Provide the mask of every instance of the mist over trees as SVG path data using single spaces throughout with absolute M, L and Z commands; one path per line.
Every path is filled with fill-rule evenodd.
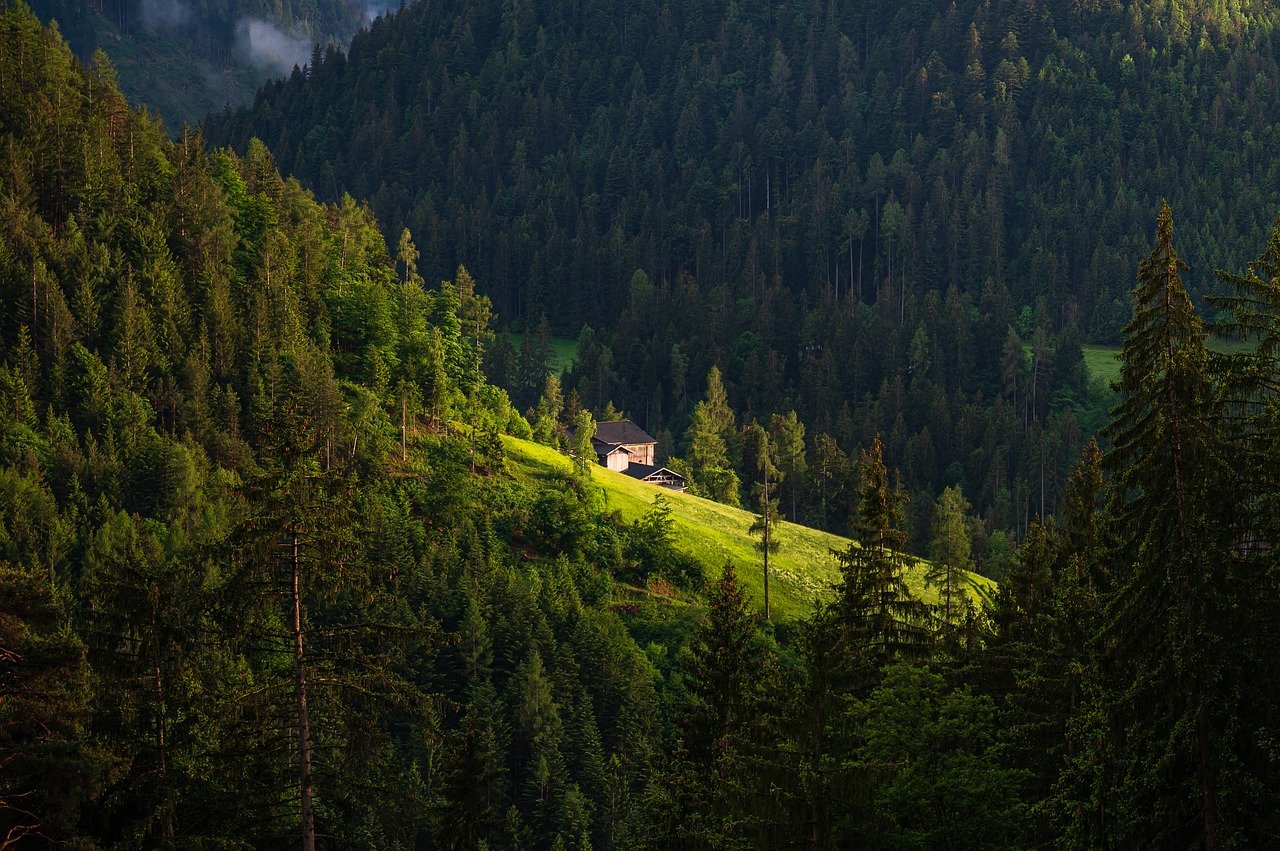
M 45 23 L 55 22 L 78 56 L 87 63 L 99 49 L 110 56 L 117 70 L 121 89 L 133 104 L 144 104 L 163 119 L 172 134 L 186 124 L 196 126 L 207 113 L 251 101 L 255 90 L 272 78 L 287 76 L 296 67 L 305 67 L 331 46 L 345 45 L 357 31 L 391 6 L 374 0 L 291 0 L 269 3 L 247 0 L 31 0 L 30 6 Z
M 763 301 L 696 277 L 626 270 L 627 300 L 615 323 L 578 334 L 576 364 L 561 377 L 550 366 L 553 316 L 526 323 L 519 345 L 493 332 L 503 283 L 463 264 L 438 274 L 435 236 L 383 221 L 350 194 L 322 203 L 254 140 L 238 154 L 189 131 L 176 138 L 122 96 L 106 60 L 87 66 L 23 4 L 0 10 L 0 843 L 21 848 L 264 846 L 493 849 L 1112 847 L 1268 847 L 1280 831 L 1280 780 L 1273 747 L 1280 724 L 1280 579 L 1277 387 L 1280 372 L 1280 227 L 1219 274 L 1203 308 L 1191 284 L 1207 274 L 1192 245 L 1221 224 L 1213 206 L 1155 204 L 1126 237 L 1142 245 L 1112 284 L 1131 294 L 1122 325 L 1119 380 L 1109 392 L 1085 376 L 1080 331 L 1049 297 L 1025 307 L 1001 281 L 907 294 L 910 199 L 895 194 L 876 209 L 889 236 L 875 293 L 815 302 L 779 283 Z M 740 534 L 759 518 L 760 564 L 701 560 L 675 546 L 679 509 L 698 498 L 662 495 L 629 520 L 605 498 L 588 435 L 644 397 L 634 416 L 686 433 L 665 449 L 710 497 L 745 501 Z M 812 610 L 770 620 L 750 583 L 787 514 L 855 534 L 832 558 L 840 579 L 814 591 Z M 1134 18 L 1128 37 L 1209 57 L 1217 39 L 1255 37 L 1250 18 L 1227 11 L 1164 6 L 1169 21 Z M 781 218 L 789 170 L 767 172 L 766 216 Z M 540 467 L 519 460 L 533 437 L 574 457 Z M 914 590 L 905 578 L 914 553 L 930 555 L 931 588 Z M 767 51 L 771 82 L 788 83 L 802 64 Z M 977 596 L 969 566 L 1000 572 L 992 600 Z M 769 335 L 787 323 L 813 332 L 793 349 Z M 678 8 L 693 35 L 710 38 L 713 21 Z M 536 32 L 507 51 L 514 65 L 544 41 Z M 508 10 L 521 34 L 531 7 Z M 463 16 L 454 49 L 472 46 Z M 1084 21 L 1120 13 L 1080 8 Z
M 878 432 L 912 499 L 908 526 L 913 547 L 927 549 L 936 495 L 959 484 L 989 533 L 1026 534 L 1034 518 L 1060 511 L 1069 466 L 1105 418 L 1109 391 L 1088 381 L 1080 346 L 1120 342 L 1134 261 L 1147 252 L 1160 198 L 1196 214 L 1182 241 L 1193 299 L 1215 291 L 1214 268 L 1240 268 L 1264 244 L 1273 216 L 1265 195 L 1276 181 L 1268 145 L 1277 124 L 1273 8 L 1168 4 L 641 3 L 579 7 L 536 2 L 508 8 L 431 0 L 389 16 L 339 54 L 263 90 L 253 107 L 218 115 L 205 124 L 212 139 L 241 148 L 255 135 L 322 198 L 346 191 L 367 199 L 389 235 L 411 228 L 431 280 L 464 265 L 478 278 L 503 326 L 534 333 L 542 326 L 581 345 L 563 389 L 599 415 L 612 402 L 681 457 L 708 446 L 696 407 L 716 366 L 740 423 L 796 413 L 805 430 L 808 465 L 823 435 L 850 458 Z M 546 361 L 520 351 L 490 360 L 487 374 L 526 412 L 542 394 Z M 843 531 L 850 513 L 805 476 L 790 475 L 783 494 L 787 516 Z M 754 460 L 727 446 L 737 486 L 706 481 L 708 491 L 743 499 Z

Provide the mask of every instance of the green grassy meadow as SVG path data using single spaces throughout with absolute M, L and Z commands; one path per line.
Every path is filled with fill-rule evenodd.
M 1119 358 L 1120 346 L 1087 345 L 1082 347 L 1085 365 L 1090 377 L 1102 380 L 1107 387 L 1120 378 L 1121 364 Z
M 1091 378 L 1101 379 L 1109 387 L 1111 383 L 1120 380 L 1121 368 L 1120 355 L 1121 347 L 1109 345 L 1086 345 L 1082 347 L 1085 364 Z M 1212 338 L 1207 342 L 1210 349 L 1223 353 L 1249 350 L 1254 344 L 1248 341 L 1225 340 L 1220 338 Z
M 593 478 L 603 488 L 608 510 L 617 510 L 626 521 L 637 519 L 650 510 L 654 497 L 661 492 L 671 501 L 676 547 L 696 557 L 705 566 L 708 576 L 715 577 L 727 559 L 732 560 L 753 599 L 762 604 L 763 584 L 761 556 L 747 530 L 753 521 L 752 513 L 682 493 L 663 490 L 598 466 L 592 466 Z M 779 550 L 770 558 L 770 587 L 772 608 L 779 619 L 808 615 L 816 598 L 826 595 L 840 574 L 832 550 L 844 550 L 851 542 L 846 538 L 784 521 L 778 529 Z M 553 449 L 527 441 L 503 437 L 515 475 L 547 480 L 570 469 L 570 460 Z M 929 602 L 937 601 L 936 590 L 925 585 L 925 564 L 916 561 L 910 569 L 907 581 L 913 592 Z M 971 592 L 975 599 L 987 599 L 995 592 L 995 583 L 985 577 L 971 575 Z
M 562 375 L 570 369 L 576 360 L 577 352 L 577 340 L 565 338 L 550 337 L 551 355 L 549 366 L 554 372 Z M 506 332 L 516 350 L 519 351 L 523 335 L 517 332 Z

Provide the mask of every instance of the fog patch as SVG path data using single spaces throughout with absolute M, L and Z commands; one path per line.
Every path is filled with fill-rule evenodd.
M 400 0 L 362 0 L 359 4 L 365 24 L 371 23 L 377 18 L 382 15 L 396 10 L 402 5 Z
M 311 40 L 303 35 L 284 31 L 272 22 L 253 17 L 245 17 L 237 23 L 236 49 L 252 63 L 288 75 L 294 66 L 305 67 L 311 59 L 313 45 Z
M 139 13 L 144 23 L 153 30 L 175 30 L 185 28 L 193 23 L 193 13 L 190 7 L 181 0 L 142 0 L 139 4 Z

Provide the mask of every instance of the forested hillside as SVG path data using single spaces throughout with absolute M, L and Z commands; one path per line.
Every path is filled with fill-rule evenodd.
M 912 498 L 912 543 L 927 546 L 931 502 L 947 486 L 960 485 L 989 528 L 1024 535 L 1033 517 L 1061 510 L 1068 466 L 1100 422 L 1107 398 L 1086 385 L 1077 344 L 1119 341 L 1133 263 L 1145 250 L 1161 196 L 1189 214 L 1183 242 L 1193 294 L 1212 290 L 1212 268 L 1238 267 L 1262 245 L 1275 211 L 1277 100 L 1268 94 L 1280 87 L 1272 4 L 995 2 L 667 2 L 500 5 L 430 0 L 400 11 L 306 73 L 264 88 L 253 108 L 208 121 L 210 138 L 239 147 L 257 135 L 277 153 L 282 167 L 326 198 L 347 191 L 368 200 L 390 238 L 411 228 L 430 278 L 446 276 L 461 262 L 473 271 L 503 321 L 535 329 L 544 312 L 551 332 L 575 338 L 590 324 L 570 389 L 599 414 L 610 400 L 655 435 L 667 431 L 684 454 L 693 407 L 712 365 L 720 366 L 738 422 L 796 411 L 805 427 L 810 466 L 820 434 L 850 457 L 878 431 Z M 542 392 L 542 362 L 498 351 L 489 372 L 525 411 Z M 839 531 L 845 510 L 831 513 L 809 481 L 800 516 Z M 730 441 L 729 460 L 746 482 L 751 464 Z
M 730 301 L 769 292 L 776 283 L 815 307 L 850 292 L 869 302 L 886 286 L 895 303 L 954 286 L 977 297 L 987 279 L 1008 288 L 1017 307 L 1045 298 L 1058 326 L 1067 313 L 1091 339 L 1119 339 L 1130 259 L 1144 249 L 1159 197 L 1204 214 L 1185 251 L 1194 269 L 1208 270 L 1248 258 L 1269 231 L 1266 191 L 1275 181 L 1272 147 L 1278 107 L 1267 95 L 1278 83 L 1273 4 L 987 2 L 903 4 L 870 2 L 645 2 L 611 6 L 531 2 L 512 6 L 433 0 L 406 9 L 309 74 L 265 89 L 252 111 L 211 122 L 215 138 L 242 143 L 249 133 L 266 140 L 285 169 L 325 192 L 346 191 L 367 199 L 390 230 L 409 226 L 439 275 L 463 262 L 489 284 L 500 314 L 536 320 L 544 308 L 555 326 L 571 330 L 613 322 L 628 305 L 628 282 L 637 267 L 664 289 L 690 274 L 703 292 L 724 285 Z
M 595 536 L 627 532 L 589 510 L 581 487 L 531 492 L 504 476 L 499 430 L 520 425 L 502 392 L 482 382 L 474 318 L 484 329 L 487 302 L 453 283 L 429 290 L 411 268 L 396 272 L 370 213 L 349 198 L 325 207 L 278 173 L 260 145 L 243 158 L 207 150 L 196 135 L 170 141 L 159 125 L 129 109 L 106 68 L 80 69 L 65 44 L 20 6 L 0 14 L 0 505 L 0 842 L 7 847 L 154 847 L 311 845 L 390 848 L 495 835 L 547 847 L 561 832 L 575 841 L 624 829 L 650 779 L 660 716 L 652 665 L 609 608 L 611 575 L 597 565 Z
M 908 499 L 875 433 L 848 453 L 816 439 L 820 501 L 858 540 L 834 553 L 838 579 L 815 590 L 809 611 L 771 620 L 753 593 L 781 516 L 804 444 L 798 419 L 784 414 L 740 429 L 717 370 L 693 413 L 688 467 L 699 486 L 738 499 L 726 436 L 759 489 L 747 558 L 711 571 L 684 549 L 668 506 L 615 512 L 589 474 L 594 417 L 546 371 L 530 424 L 481 372 L 494 353 L 491 304 L 465 267 L 428 287 L 411 233 L 401 231 L 392 256 L 371 211 L 345 194 L 327 205 L 280 172 L 261 142 L 236 155 L 189 133 L 173 141 L 146 112 L 129 110 L 106 65 L 83 68 L 60 38 L 20 5 L 0 12 L 0 844 L 12 847 L 595 849 L 1098 847 L 1268 847 L 1280 833 L 1280 687 L 1272 673 L 1280 642 L 1276 385 L 1280 369 L 1280 228 L 1255 263 L 1220 278 L 1218 334 L 1249 343 L 1216 355 L 1184 281 L 1170 208 L 1160 207 L 1152 250 L 1139 263 L 1105 454 L 1090 442 L 1065 478 L 1059 521 L 1029 522 L 990 606 L 978 611 L 962 589 L 977 529 L 956 486 L 926 504 L 932 522 L 927 604 L 905 553 Z M 573 461 L 526 476 L 507 457 L 503 434 L 563 445 Z M 585 335 L 581 363 L 600 363 L 601 342 Z M 875 327 L 895 327 L 884 310 L 857 309 Z M 1079 365 L 1067 328 L 1054 347 Z M 1008 362 L 1026 364 L 1014 329 Z
M 30 5 L 46 24 L 55 20 L 74 51 L 87 62 L 98 49 L 105 51 L 117 69 L 121 89 L 134 105 L 144 104 L 164 119 L 170 131 L 176 133 L 184 123 L 195 126 L 206 113 L 249 102 L 257 89 L 272 78 L 287 76 L 294 66 L 307 66 L 316 45 L 345 44 L 358 30 L 391 4 L 375 0 L 211 0 L 31 0 Z

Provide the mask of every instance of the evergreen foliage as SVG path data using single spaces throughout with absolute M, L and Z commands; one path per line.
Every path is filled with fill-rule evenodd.
M 779 521 L 778 503 L 779 499 L 771 494 L 776 492 L 783 475 L 776 465 L 775 452 L 768 433 L 758 424 L 752 424 L 751 430 L 757 447 L 757 465 L 759 480 L 755 487 L 759 509 L 749 530 L 751 534 L 760 536 L 759 547 L 763 562 L 764 592 L 764 616 L 767 621 L 771 619 L 769 596 L 769 558 L 771 553 L 776 552 L 780 545 L 776 535 L 776 526 Z
M 989 532 L 1028 533 L 1032 519 L 1060 512 L 1073 459 L 1106 420 L 1106 386 L 1090 386 L 1080 347 L 1121 342 L 1132 262 L 1150 250 L 1151 225 L 1161 196 L 1195 213 L 1180 247 L 1194 267 L 1187 282 L 1195 298 L 1218 290 L 1213 267 L 1239 268 L 1271 230 L 1278 11 L 1270 4 L 1133 1 L 1128 3 L 670 3 L 576 7 L 539 1 L 511 10 L 447 0 L 417 3 L 371 26 L 348 53 L 323 57 L 310 72 L 266 87 L 253 107 L 213 117 L 205 126 L 216 141 L 244 150 L 253 136 L 266 141 L 291 173 L 330 201 L 345 191 L 367 199 L 393 241 L 408 226 L 418 239 L 428 280 L 447 276 L 464 262 L 492 298 L 504 322 L 525 333 L 517 357 L 490 363 L 492 381 L 508 389 L 522 412 L 536 403 L 547 371 L 534 346 L 524 361 L 522 347 L 545 319 L 554 333 L 583 342 L 563 392 L 575 391 L 598 416 L 610 400 L 679 456 L 704 425 L 692 421 L 697 379 L 716 364 L 739 422 L 796 412 L 812 459 L 814 436 L 827 433 L 852 458 L 880 434 L 911 498 L 913 550 L 928 549 L 933 499 L 959 483 Z M 823 510 L 821 489 L 786 470 L 783 504 L 790 519 L 845 533 L 844 514 Z M 726 436 L 730 469 L 746 484 L 754 462 Z M 716 474 L 703 491 L 720 499 L 734 490 Z
M 830 393 L 831 422 L 804 417 L 768 373 L 778 354 L 764 324 L 711 355 L 678 333 L 627 354 L 639 370 L 678 366 L 674 416 L 693 415 L 686 459 L 697 486 L 726 501 L 739 499 L 739 471 L 757 477 L 766 554 L 782 480 L 802 517 L 814 504 L 834 523 L 850 508 L 858 542 L 836 556 L 842 575 L 804 618 L 756 618 L 733 564 L 709 578 L 675 543 L 672 498 L 626 524 L 581 471 L 536 479 L 508 470 L 501 435 L 534 431 L 481 369 L 496 362 L 485 262 L 428 288 L 441 237 L 400 234 L 393 256 L 369 208 L 344 195 L 324 204 L 278 170 L 265 144 L 211 152 L 196 133 L 170 140 L 146 113 L 129 111 L 105 62 L 86 67 L 21 4 L 0 12 L 0 843 L 20 847 L 218 847 L 235 845 L 485 849 L 1268 846 L 1280 830 L 1275 659 L 1279 640 L 1274 454 L 1279 235 L 1243 274 L 1223 274 L 1220 325 L 1247 345 L 1215 356 L 1184 278 L 1167 205 L 1137 277 L 1113 419 L 1097 445 L 1082 422 L 1079 334 L 1039 306 L 1019 314 L 993 284 L 1001 321 L 969 318 L 975 303 L 957 289 L 922 308 L 906 290 L 919 260 L 914 200 L 901 183 L 902 163 L 872 157 L 866 171 L 877 215 L 840 222 L 849 245 L 876 232 L 878 303 L 818 310 L 801 395 Z M 546 441 L 573 423 L 576 456 L 588 462 L 595 411 L 608 412 L 620 379 L 609 336 L 584 330 L 569 392 L 549 378 L 547 329 L 523 335 L 519 389 Z M 774 22 L 779 38 L 752 59 L 768 69 L 766 94 L 819 127 L 821 34 L 841 27 L 832 13 Z M 991 607 L 935 613 L 904 582 L 912 542 L 936 541 L 934 569 L 946 587 L 976 553 L 1004 570 Z M 942 49 L 919 90 L 963 94 L 930 107 L 984 116 L 993 45 L 955 9 L 946 50 L 965 62 L 951 89 Z M 865 322 L 892 342 L 901 367 L 852 393 L 821 381 L 846 322 Z M 1229 33 L 1216 12 L 1173 6 L 1168 24 L 1134 23 L 1123 40 L 1164 32 L 1164 55 L 1210 54 Z M 791 170 L 780 116 L 761 165 L 767 223 L 789 217 L 804 173 Z M 511 30 L 503 61 L 521 68 L 549 60 L 535 4 L 486 25 Z M 682 287 L 629 263 L 628 321 Z M 1048 63 L 1034 84 L 1010 58 L 992 91 L 1013 100 L 1073 66 Z M 720 295 L 699 322 L 788 307 L 761 287 L 758 303 Z M 675 135 L 688 162 L 720 131 L 692 110 Z M 869 20 L 864 39 L 829 55 L 853 74 L 880 48 Z M 529 286 L 551 292 L 563 245 L 551 238 Z M 706 396 L 689 412 L 688 370 L 721 360 L 737 378 L 709 369 Z M 459 124 L 451 180 L 475 173 L 472 131 Z M 457 49 L 490 38 L 484 19 L 454 19 Z M 705 40 L 722 21 L 711 6 L 681 23 Z M 983 351 L 991 375 L 967 387 L 953 382 Z M 611 83 L 603 66 L 574 97 L 591 104 Z M 894 126 L 880 96 L 863 110 L 880 133 Z M 680 84 L 711 104 L 719 95 L 691 71 Z M 755 9 L 734 7 L 734 33 L 754 33 Z M 813 50 L 795 53 L 791 29 L 812 28 Z M 967 517 L 966 488 L 981 492 L 982 523 Z M 1019 56 L 1021 34 L 1001 37 L 999 55 Z M 545 154 L 518 139 L 524 171 Z M 447 113 L 453 90 L 422 93 Z M 1009 138 L 991 160 L 1012 170 Z M 840 351 L 864 359 L 868 340 Z
M 905 563 L 901 550 L 907 538 L 901 528 L 905 495 L 890 485 L 888 472 L 883 461 L 881 445 L 878 439 L 859 456 L 859 492 L 858 515 L 854 525 L 858 535 L 857 543 L 837 555 L 842 575 L 835 603 L 835 615 L 848 643 L 846 650 L 856 659 L 856 685 L 864 689 L 882 668 L 895 661 L 927 657 L 933 634 L 930 614 L 927 607 L 911 594 L 904 580 Z

